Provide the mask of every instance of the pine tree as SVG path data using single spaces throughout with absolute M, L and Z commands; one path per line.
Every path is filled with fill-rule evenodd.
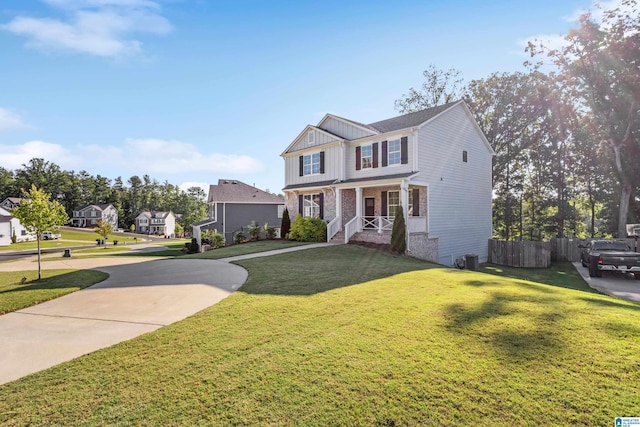
M 281 238 L 286 238 L 286 237 L 289 232 L 291 227 L 291 223 L 289 213 L 287 208 L 285 207 L 282 218 L 281 227 Z

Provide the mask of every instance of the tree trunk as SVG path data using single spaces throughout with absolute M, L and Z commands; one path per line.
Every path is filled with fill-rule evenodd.
M 41 280 L 41 253 L 40 242 L 41 236 L 39 235 L 37 235 L 37 245 L 38 265 L 38 280 Z
M 619 210 L 618 227 L 618 238 L 626 238 L 626 223 L 628 214 L 630 198 L 631 194 L 632 188 L 630 184 L 623 184 L 621 190 Z

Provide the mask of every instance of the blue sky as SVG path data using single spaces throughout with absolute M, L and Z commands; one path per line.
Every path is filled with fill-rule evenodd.
M 322 1 L 88 0 L 1 0 L 0 9 L 0 166 L 14 170 L 33 157 L 43 157 L 67 170 L 84 171 L 113 178 L 145 175 L 185 187 L 195 183 L 206 187 L 220 178 L 233 178 L 277 192 L 284 186 L 284 163 L 280 154 L 307 124 L 315 124 L 328 112 L 366 123 L 395 116 L 394 101 L 410 88 L 420 86 L 422 73 L 431 63 L 442 69 L 460 69 L 466 81 L 486 77 L 494 71 L 524 71 L 524 41 L 534 36 L 566 34 L 578 12 L 590 8 L 590 0 L 407 1 Z

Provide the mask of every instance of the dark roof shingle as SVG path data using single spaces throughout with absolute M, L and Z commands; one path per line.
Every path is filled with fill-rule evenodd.
M 244 203 L 269 204 L 284 204 L 284 199 L 272 194 L 249 185 L 237 180 L 220 179 L 217 185 L 210 185 L 208 199 L 209 202 Z
M 402 115 L 369 124 L 368 126 L 373 128 L 382 133 L 384 133 L 407 128 L 419 125 L 432 118 L 451 107 L 453 105 L 460 101 L 453 102 L 415 112 Z

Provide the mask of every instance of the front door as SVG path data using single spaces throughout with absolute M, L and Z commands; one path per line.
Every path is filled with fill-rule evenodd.
M 364 228 L 375 228 L 375 198 L 371 197 L 367 197 L 364 199 L 365 211 L 365 219 Z

